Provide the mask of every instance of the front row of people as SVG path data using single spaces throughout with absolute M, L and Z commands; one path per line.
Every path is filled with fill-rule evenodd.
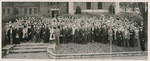
M 19 44 L 21 42 L 33 42 L 38 43 L 42 42 L 47 43 L 52 43 L 56 42 L 57 44 L 66 43 L 80 43 L 84 44 L 92 42 L 104 43 L 104 44 L 112 42 L 114 44 L 118 46 L 131 47 L 141 47 L 142 50 L 146 50 L 144 48 L 145 42 L 144 38 L 143 29 L 141 28 L 137 28 L 133 30 L 134 29 L 123 29 L 121 30 L 109 27 L 108 29 L 106 25 L 105 25 L 101 27 L 94 27 L 88 28 L 86 29 L 81 26 L 80 28 L 70 27 L 59 27 L 61 26 L 55 27 L 51 27 L 49 28 L 45 25 L 42 27 L 34 25 L 32 26 L 28 26 L 20 27 L 18 26 L 14 28 L 12 27 L 11 26 L 7 32 L 7 35 L 5 35 L 5 39 L 7 39 L 7 43 L 10 44 Z

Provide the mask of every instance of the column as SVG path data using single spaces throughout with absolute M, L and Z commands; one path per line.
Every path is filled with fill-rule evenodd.
M 120 9 L 119 2 L 115 2 L 115 12 L 116 14 L 120 12 Z
M 74 2 L 69 2 L 69 14 L 74 14 L 73 3 Z

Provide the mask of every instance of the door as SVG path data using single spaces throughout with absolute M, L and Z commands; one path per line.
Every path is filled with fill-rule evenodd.
M 52 11 L 52 17 L 55 17 L 55 11 Z
M 58 13 L 60 12 L 57 10 L 53 10 L 52 13 L 52 17 L 55 17 L 59 15 Z

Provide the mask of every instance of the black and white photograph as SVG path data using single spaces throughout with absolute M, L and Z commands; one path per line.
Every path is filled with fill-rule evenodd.
M 76 2 L 74 1 L 52 1 L 48 0 L 50 1 L 1 1 L 1 59 L 61 59 L 88 59 L 111 60 L 148 60 L 148 2 L 119 2 L 115 1 L 117 2 L 93 1 Z

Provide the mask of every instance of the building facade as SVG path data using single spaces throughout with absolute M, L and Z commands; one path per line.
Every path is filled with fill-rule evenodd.
M 8 17 L 16 15 L 29 16 L 34 16 L 38 15 L 45 16 L 54 17 L 56 13 L 60 15 L 65 14 L 74 14 L 75 12 L 76 7 L 79 6 L 81 9 L 82 13 L 97 13 L 95 14 L 99 13 L 97 14 L 101 13 L 108 12 L 108 10 L 111 4 L 112 5 L 115 7 L 115 11 L 118 12 L 119 12 L 119 3 L 115 2 L 2 2 L 2 17 Z
M 2 16 L 4 17 L 16 15 L 31 16 L 40 15 L 47 16 L 51 16 L 51 17 L 55 15 L 57 13 L 61 15 L 61 14 L 65 14 L 69 12 L 66 11 L 68 10 L 67 6 L 68 8 L 67 4 L 69 3 L 63 2 L 3 2 L 2 5 Z
M 115 12 L 118 13 L 119 11 L 119 2 L 69 2 L 69 6 L 72 6 L 70 7 L 69 8 L 70 11 L 68 12 L 73 14 L 74 12 L 75 14 L 75 11 L 78 5 L 81 9 L 81 12 L 84 13 L 84 12 L 87 13 L 93 13 L 97 14 L 101 13 L 105 13 L 110 12 L 108 10 L 111 4 L 112 5 L 115 7 Z

